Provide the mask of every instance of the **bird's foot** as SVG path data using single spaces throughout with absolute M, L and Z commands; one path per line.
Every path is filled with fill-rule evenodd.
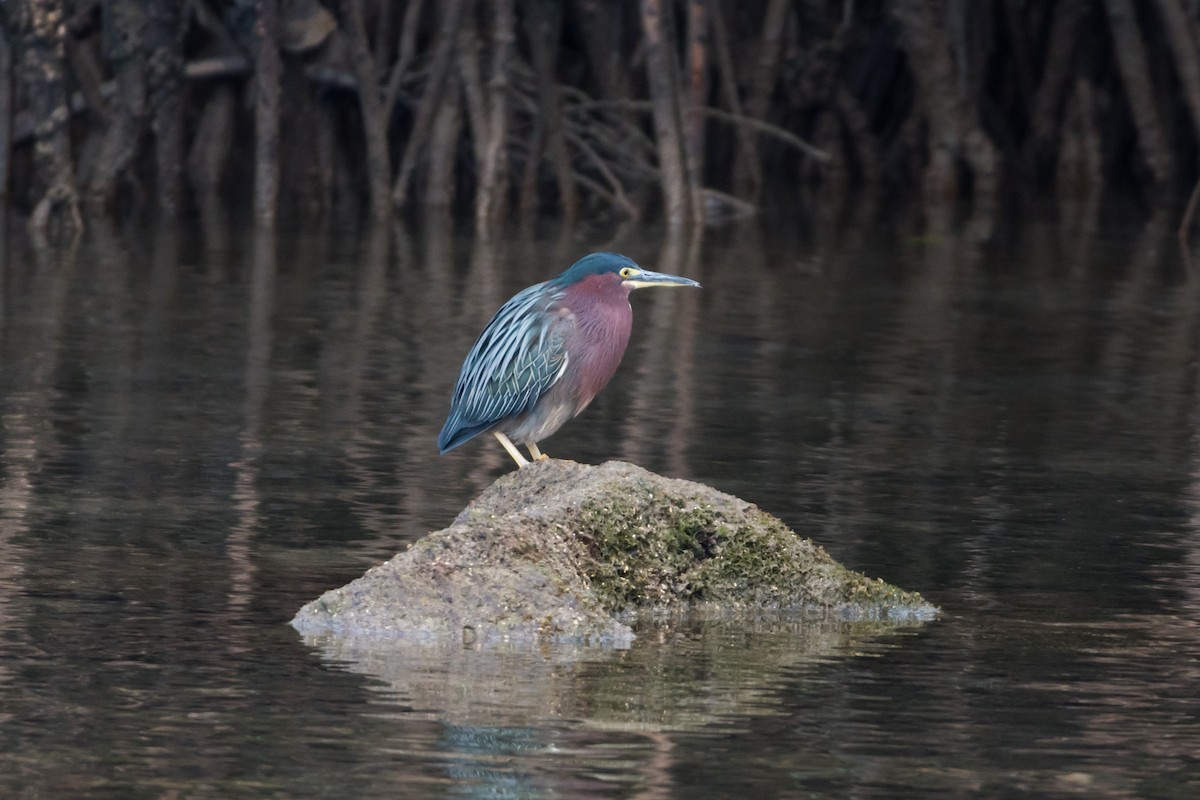
M 545 461 L 549 460 L 549 456 L 541 452 L 535 443 L 529 443 L 527 446 L 534 461 Z

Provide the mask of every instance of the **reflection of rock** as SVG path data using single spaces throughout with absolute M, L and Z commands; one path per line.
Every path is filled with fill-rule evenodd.
M 503 475 L 459 516 L 452 525 L 413 544 L 408 550 L 340 589 L 332 590 L 302 608 L 292 623 L 300 632 L 388 638 L 403 637 L 472 641 L 543 638 L 621 643 L 632 639 L 632 630 L 615 614 L 703 605 L 710 613 L 769 608 L 819 608 L 849 619 L 929 619 L 937 612 L 919 596 L 845 569 L 820 548 L 750 504 L 697 483 L 665 478 L 626 463 L 610 462 L 598 468 L 554 460 Z
M 658 625 L 623 650 L 566 644 L 543 647 L 506 643 L 485 647 L 465 647 L 459 642 L 394 642 L 328 635 L 304 637 L 307 643 L 319 649 L 324 659 L 350 671 L 379 679 L 391 703 L 405 708 L 406 719 L 416 715 L 477 731 L 497 731 L 537 726 L 548 719 L 584 720 L 589 728 L 651 732 L 666 728 L 693 729 L 752 712 L 755 716 L 785 711 L 774 694 L 806 676 L 815 665 L 862 651 L 896 646 L 871 640 L 898 630 L 895 624 L 875 621 L 846 622 L 799 612 L 776 611 L 754 619 L 703 619 L 703 614 Z

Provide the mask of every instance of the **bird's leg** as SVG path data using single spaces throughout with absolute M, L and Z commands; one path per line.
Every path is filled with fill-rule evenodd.
M 536 443 L 530 443 L 526 445 L 534 461 L 544 461 L 549 459 L 549 457 L 541 452 Z
M 528 466 L 530 462 L 526 459 L 508 437 L 503 433 L 499 431 L 493 431 L 493 434 L 510 455 L 521 468 Z

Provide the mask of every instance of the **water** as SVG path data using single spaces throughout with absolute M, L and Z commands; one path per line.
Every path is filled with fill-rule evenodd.
M 665 246 L 651 233 L 613 243 L 593 235 L 486 247 L 436 224 L 367 236 L 337 231 L 287 232 L 277 245 L 231 231 L 116 231 L 93 224 L 76 251 L 38 252 L 15 233 L 5 242 L 0 320 L 0 797 L 61 797 L 883 797 L 973 796 L 1196 797 L 1200 786 L 1200 484 L 1196 379 L 1200 342 L 1200 284 L 1175 247 L 1169 218 L 1088 228 L 1035 219 L 981 232 L 972 228 L 752 226 L 711 236 L 699 254 Z M 479 650 L 450 645 L 362 651 L 342 642 L 304 642 L 285 623 L 300 605 L 447 521 L 510 463 L 497 446 L 478 442 L 439 459 L 434 444 L 460 360 L 487 317 L 508 296 L 597 246 L 616 246 L 647 264 L 701 279 L 702 292 L 646 291 L 635 296 L 635 340 L 616 380 L 585 415 L 545 444 L 550 454 L 595 463 L 615 456 L 757 501 L 853 567 L 923 593 L 946 611 L 937 623 L 899 630 L 793 617 L 740 624 L 694 621 L 643 634 L 629 651 L 550 647 Z

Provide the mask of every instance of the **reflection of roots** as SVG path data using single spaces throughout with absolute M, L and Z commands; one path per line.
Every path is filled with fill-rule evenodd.
M 638 792 L 633 795 L 638 800 L 656 800 L 675 796 L 673 789 L 673 768 L 675 764 L 673 756 L 674 743 L 669 734 L 657 731 L 650 731 L 643 735 L 654 745 L 650 756 L 638 771 L 643 779 Z
M 68 183 L 57 183 L 48 189 L 36 205 L 29 220 L 30 229 L 36 233 L 44 235 L 49 229 L 55 210 L 66 215 L 63 221 L 76 236 L 82 230 L 83 224 L 79 209 L 79 197 L 74 188 Z

